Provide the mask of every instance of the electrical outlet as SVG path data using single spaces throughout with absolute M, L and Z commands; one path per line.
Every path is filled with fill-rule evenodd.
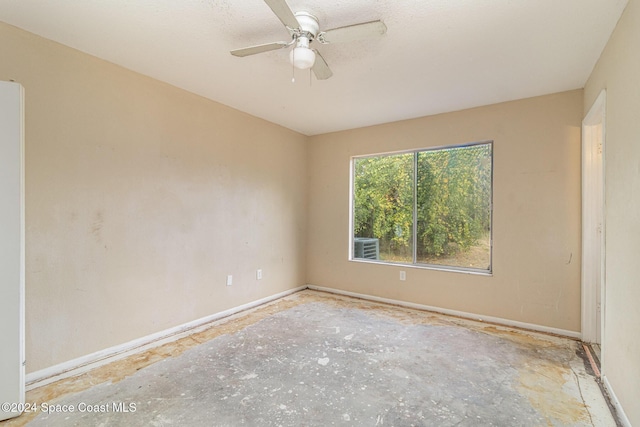
M 226 284 L 227 286 L 231 286 L 233 281 L 232 276 L 233 275 L 227 275 Z
M 399 277 L 401 281 L 405 281 L 406 279 L 406 272 L 404 271 L 400 271 Z
M 257 280 L 261 280 L 262 278 L 262 269 L 258 269 L 256 272 L 256 278 Z

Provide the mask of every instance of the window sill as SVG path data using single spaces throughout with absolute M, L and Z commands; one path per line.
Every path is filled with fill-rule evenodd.
M 493 277 L 493 270 L 484 270 L 467 268 L 420 264 L 394 263 L 377 260 L 373 260 L 354 258 L 348 260 L 351 262 L 370 264 L 382 265 L 394 267 L 410 268 L 414 269 L 429 270 L 458 273 Z

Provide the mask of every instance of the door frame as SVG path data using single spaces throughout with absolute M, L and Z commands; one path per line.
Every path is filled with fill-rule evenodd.
M 3 342 L 0 351 L 0 403 L 14 403 L 18 405 L 4 410 L 0 410 L 0 421 L 18 416 L 23 412 L 25 400 L 25 239 L 24 144 L 24 93 L 22 85 L 12 82 L 0 81 L 0 204 L 0 233 L 1 237 L 0 252 L 0 336 Z
M 605 181 L 605 144 L 606 128 L 605 124 L 606 112 L 606 90 L 603 89 L 584 118 L 582 124 L 582 237 L 581 300 L 581 333 L 583 342 L 596 343 L 602 343 L 605 332 L 605 289 Z M 599 301 L 600 314 L 598 322 L 598 299 Z

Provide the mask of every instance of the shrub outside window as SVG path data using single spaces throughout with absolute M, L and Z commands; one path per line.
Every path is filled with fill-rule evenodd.
M 352 205 L 352 260 L 359 260 L 427 266 L 451 269 L 491 272 L 492 182 L 492 141 L 465 145 L 353 158 Z

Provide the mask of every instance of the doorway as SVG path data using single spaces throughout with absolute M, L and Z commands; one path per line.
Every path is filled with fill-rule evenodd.
M 604 89 L 594 103 L 582 123 L 582 273 L 582 340 L 599 348 L 603 338 L 605 317 L 605 228 L 604 214 L 605 210 L 604 183 L 605 127 L 606 93 Z M 600 363 L 604 355 L 600 354 Z

